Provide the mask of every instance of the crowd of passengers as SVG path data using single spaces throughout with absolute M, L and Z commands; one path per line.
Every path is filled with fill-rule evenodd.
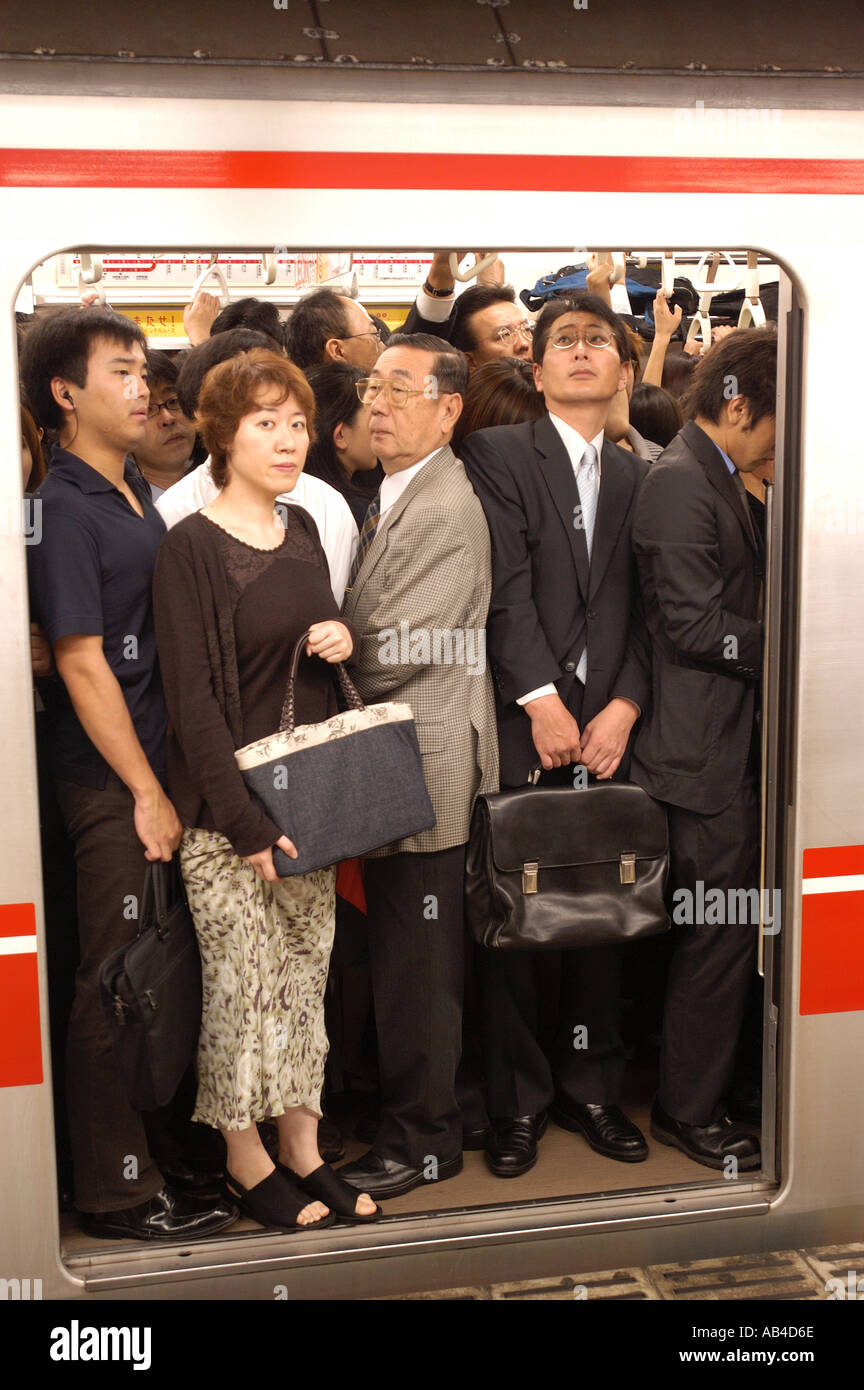
M 28 554 L 61 1188 L 92 1236 L 151 1239 L 208 1237 L 242 1215 L 285 1231 L 378 1220 L 385 1200 L 459 1174 L 464 1149 L 482 1149 L 492 1174 L 516 1178 L 535 1164 L 548 1117 L 612 1161 L 645 1161 L 649 1144 L 620 1106 L 628 1051 L 621 1026 L 626 947 L 563 952 L 554 999 L 539 955 L 468 947 L 463 922 L 464 857 L 475 796 L 521 786 L 541 767 L 539 785 L 572 785 L 575 765 L 593 780 L 634 780 L 667 808 L 671 892 L 755 887 L 760 879 L 758 799 L 764 488 L 773 468 L 776 356 L 774 330 L 721 328 L 702 354 L 680 350 L 682 313 L 657 292 L 651 347 L 611 306 L 609 265 L 595 267 L 584 290 L 556 293 L 531 317 L 505 282 L 500 259 L 457 296 L 447 251 L 438 253 L 404 327 L 393 335 L 356 300 L 326 288 L 308 294 L 284 322 L 274 305 L 248 298 L 226 307 L 200 292 L 184 314 L 192 348 L 176 356 L 150 349 L 136 323 L 99 304 L 59 310 L 20 325 L 24 486 L 38 501 L 40 534 Z M 243 781 L 233 752 L 278 728 L 292 647 L 309 631 L 296 694 L 297 723 L 316 723 L 336 712 L 333 663 L 344 663 L 364 700 L 407 702 L 414 714 L 435 827 L 370 854 L 336 895 L 337 867 L 278 878 L 272 852 L 298 853 Z M 653 1138 L 716 1170 L 759 1167 L 760 1010 L 752 925 L 676 925 L 666 971 Z M 142 1115 L 127 1100 L 98 993 L 101 962 L 132 937 L 146 862 L 178 856 L 200 949 L 204 998 L 197 1058 L 171 1108 Z M 321 1113 L 328 1043 L 324 1002 L 334 959 L 365 964 L 371 989 L 380 1112 L 364 1131 L 369 1151 L 336 1169 L 342 1137 Z M 419 648 L 382 661 L 381 632 L 485 629 L 488 664 L 437 663 Z

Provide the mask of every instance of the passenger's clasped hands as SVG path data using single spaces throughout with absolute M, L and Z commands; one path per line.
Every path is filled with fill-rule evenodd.
M 581 761 L 579 726 L 557 694 L 542 695 L 528 702 L 525 707 L 531 721 L 531 729 L 534 745 L 544 771 Z
M 582 734 L 581 761 L 588 771 L 599 780 L 607 780 L 613 776 L 619 765 L 625 750 L 630 732 L 638 716 L 638 709 L 631 701 L 621 698 L 614 698 L 587 724 Z

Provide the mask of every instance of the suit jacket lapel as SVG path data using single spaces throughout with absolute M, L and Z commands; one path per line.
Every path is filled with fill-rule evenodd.
M 614 445 L 604 440 L 601 461 L 601 474 L 590 565 L 590 594 L 596 592 L 608 566 L 632 498 L 634 487 L 633 481 L 628 477 L 615 454 Z
M 704 468 L 709 482 L 733 510 L 751 547 L 759 555 L 760 545 L 746 499 L 742 498 L 722 455 L 703 430 L 692 421 L 688 421 L 681 432 L 687 443 Z
M 587 601 L 589 587 L 589 560 L 584 530 L 575 524 L 580 500 L 572 465 L 563 441 L 548 416 L 544 415 L 534 425 L 534 441 L 538 456 L 538 463 L 568 536 L 582 598 Z
M 386 550 L 386 536 L 389 529 L 399 518 L 413 497 L 427 487 L 434 487 L 438 478 L 456 461 L 449 443 L 433 455 L 408 485 L 379 524 L 374 537 L 367 550 L 350 592 L 359 592 L 369 581 L 370 577 Z

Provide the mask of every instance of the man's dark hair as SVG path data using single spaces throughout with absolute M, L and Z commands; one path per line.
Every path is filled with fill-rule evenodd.
M 292 361 L 303 370 L 324 361 L 324 348 L 329 339 L 346 337 L 349 327 L 344 300 L 345 298 L 327 287 L 315 291 L 301 299 L 294 309 L 285 327 L 285 343 L 288 354 Z
M 274 304 L 251 297 L 246 297 L 229 304 L 218 314 L 210 329 L 211 336 L 237 328 L 246 328 L 268 335 L 276 345 L 278 349 L 282 349 L 284 338 L 283 327 L 277 308 Z
M 600 297 L 589 292 L 569 291 L 550 296 L 536 320 L 533 339 L 533 358 L 536 364 L 542 364 L 548 340 L 554 323 L 566 314 L 577 312 L 588 314 L 605 322 L 612 330 L 621 364 L 631 361 L 631 350 L 625 325 L 618 315 Z
M 217 334 L 189 351 L 182 360 L 177 379 L 177 392 L 181 408 L 187 417 L 193 418 L 197 409 L 201 386 L 208 371 L 219 363 L 253 348 L 264 348 L 272 352 L 274 344 L 268 335 L 245 328 L 236 328 Z
M 178 375 L 178 366 L 174 359 L 166 352 L 156 349 L 149 349 L 146 354 L 147 362 L 148 380 L 151 390 L 156 383 L 172 386 L 176 386 Z
M 498 303 L 514 304 L 516 300 L 514 289 L 510 286 L 497 286 L 475 285 L 461 294 L 455 302 L 450 340 L 453 346 L 466 353 L 472 351 L 479 345 L 470 322 L 473 315 Z
M 61 376 L 83 389 L 86 385 L 87 365 L 95 342 L 100 339 L 119 342 L 127 349 L 136 344 L 146 352 L 146 338 L 138 326 L 131 320 L 105 307 L 75 307 L 59 310 L 38 320 L 27 329 L 22 348 L 21 379 L 28 404 L 37 422 L 48 429 L 60 429 L 65 415 L 51 394 L 50 381 Z
M 729 400 L 739 395 L 746 397 L 750 415 L 750 427 L 776 413 L 777 333 L 772 326 L 756 329 L 736 330 L 725 337 L 699 361 L 682 405 L 687 420 L 700 416 L 716 424 Z
M 403 347 L 410 348 L 435 354 L 432 370 L 439 391 L 443 393 L 458 393 L 464 398 L 468 381 L 468 363 L 465 354 L 437 336 L 426 333 L 403 334 L 394 332 L 388 341 L 387 348 Z

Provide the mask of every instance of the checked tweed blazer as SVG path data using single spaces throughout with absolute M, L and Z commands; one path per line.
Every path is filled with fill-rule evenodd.
M 485 515 L 460 463 L 448 445 L 438 451 L 416 475 L 381 522 L 343 606 L 344 616 L 356 627 L 359 642 L 357 664 L 352 676 L 364 700 L 406 702 L 414 712 L 425 779 L 438 822 L 435 827 L 375 852 L 377 856 L 402 852 L 434 852 L 466 843 L 476 794 L 498 791 L 498 754 L 492 679 L 485 656 L 485 627 L 491 591 L 491 550 Z M 443 644 L 443 634 L 453 634 L 452 649 Z

